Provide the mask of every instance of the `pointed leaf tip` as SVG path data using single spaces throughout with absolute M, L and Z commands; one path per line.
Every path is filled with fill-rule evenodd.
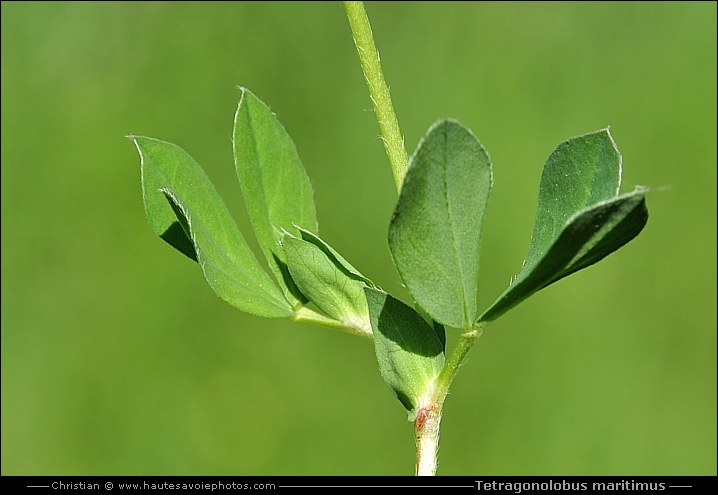
M 255 235 L 271 269 L 289 301 L 294 305 L 306 301 L 288 275 L 283 251 L 278 243 L 283 230 L 299 236 L 294 224 L 313 231 L 318 231 L 311 184 L 298 155 L 293 141 L 268 107 L 248 89 L 240 87 L 241 95 L 235 115 L 233 142 L 236 172 Z
M 541 180 L 537 215 L 529 248 L 521 269 L 505 292 L 476 320 L 485 322 L 494 320 L 539 290 L 579 270 L 594 264 L 626 244 L 640 233 L 647 223 L 648 213 L 645 197 L 648 188 L 640 186 L 630 193 L 617 195 L 621 184 L 622 158 L 608 128 L 569 139 L 557 147 L 546 162 Z
M 293 315 L 292 309 L 257 261 L 211 182 L 199 165 L 180 147 L 168 142 L 146 137 L 133 137 L 141 158 L 141 168 L 143 200 L 148 221 L 153 231 L 171 245 L 189 257 L 199 262 L 207 281 L 217 295 L 239 309 L 260 316 L 285 317 Z

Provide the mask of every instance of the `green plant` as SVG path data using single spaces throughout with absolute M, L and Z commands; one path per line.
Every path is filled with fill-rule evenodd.
M 389 228 L 388 243 L 398 274 L 414 300 L 411 307 L 376 286 L 319 237 L 311 184 L 290 137 L 268 107 L 249 90 L 243 87 L 234 120 L 233 142 L 236 171 L 254 232 L 272 277 L 256 259 L 212 184 L 199 165 L 177 145 L 151 138 L 131 136 L 141 156 L 143 200 L 147 217 L 153 231 L 172 246 L 199 264 L 208 283 L 218 296 L 242 311 L 265 317 L 282 317 L 329 326 L 372 339 L 382 377 L 407 411 L 409 421 L 414 423 L 417 451 L 416 474 L 435 474 L 441 414 L 450 385 L 468 352 L 487 325 L 536 292 L 570 274 L 599 261 L 640 234 L 648 219 L 644 187 L 620 195 L 621 156 L 608 128 L 569 139 L 559 145 L 547 159 L 540 182 L 537 214 L 529 248 L 521 269 L 501 296 L 482 313 L 477 308 L 479 249 L 484 214 L 492 185 L 492 164 L 487 152 L 470 130 L 455 120 L 445 118 L 433 124 L 408 160 L 362 2 L 344 2 L 399 194 Z M 447 357 L 446 330 L 459 332 L 458 341 Z

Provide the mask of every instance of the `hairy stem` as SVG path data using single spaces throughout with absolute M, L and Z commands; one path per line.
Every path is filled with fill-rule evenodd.
M 370 24 L 362 1 L 345 1 L 344 5 L 369 91 L 382 136 L 385 148 L 392 170 L 397 191 L 401 189 L 408 165 L 408 160 L 403 139 L 394 110 L 389 91 L 383 76 L 379 54 L 376 48 Z
M 427 405 L 420 409 L 414 422 L 416 449 L 416 476 L 430 476 L 435 475 L 438 463 L 438 454 L 440 425 L 444 403 L 451 384 L 469 351 L 482 332 L 485 324 L 462 333 L 449 358 L 436 381 L 434 388 Z
M 438 452 L 442 404 L 432 403 L 420 409 L 414 422 L 415 439 L 416 449 L 416 457 L 415 476 L 434 476 L 438 465 Z
M 403 139 L 394 110 L 389 91 L 383 76 L 379 54 L 376 48 L 370 24 L 363 3 L 359 1 L 345 1 L 344 5 L 380 129 L 385 148 L 392 170 L 397 191 L 400 192 L 408 166 L 408 160 Z M 416 475 L 435 475 L 438 462 L 438 452 L 440 425 L 443 407 L 450 385 L 474 342 L 480 336 L 484 325 L 469 329 L 462 333 L 452 353 L 437 379 L 425 405 L 419 409 L 414 423 L 416 447 Z

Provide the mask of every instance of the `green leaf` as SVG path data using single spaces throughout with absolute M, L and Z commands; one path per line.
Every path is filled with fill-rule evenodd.
M 635 238 L 647 223 L 648 215 L 645 198 L 647 189 L 639 186 L 631 193 L 617 196 L 621 181 L 621 156 L 607 128 L 599 131 L 572 138 L 559 145 L 548 159 L 541 178 L 537 216 L 529 249 L 521 269 L 509 287 L 477 321 L 494 320 L 536 292 L 568 275 L 597 262 Z
M 291 308 L 278 289 L 261 267 L 242 236 L 223 202 L 205 173 L 189 154 L 174 144 L 150 138 L 131 136 L 141 156 L 143 200 L 148 221 L 153 231 L 177 249 L 199 262 L 209 284 L 218 296 L 241 310 L 257 315 L 272 317 L 285 317 L 293 315 Z
M 480 240 L 484 214 L 492 183 L 492 172 L 490 159 L 486 151 L 470 130 L 453 120 L 440 120 L 431 127 L 411 158 L 407 174 L 389 227 L 389 247 L 398 272 L 411 295 L 420 307 L 439 323 L 456 328 L 470 328 L 475 320 Z
M 409 421 L 414 421 L 417 411 L 429 403 L 434 384 L 444 365 L 444 348 L 436 332 L 415 310 L 380 290 L 365 288 L 372 328 L 374 336 L 375 350 L 381 374 L 386 383 L 407 410 Z
M 375 287 L 374 283 L 369 279 L 364 276 L 334 249 L 312 232 L 295 225 L 295 226 L 300 233 L 303 240 L 310 242 L 322 250 L 343 273 L 348 277 L 354 280 L 362 282 L 370 287 Z
M 374 287 L 373 283 L 361 274 L 334 250 L 317 236 L 304 229 L 299 229 L 302 235 L 301 239 L 286 233 L 280 241 L 285 253 L 288 268 L 293 280 L 304 295 L 322 311 L 327 315 L 341 323 L 343 327 L 367 336 L 372 334 L 364 287 Z
M 445 352 L 446 346 L 446 334 L 445 329 L 443 325 L 433 320 L 430 315 L 419 306 L 418 305 L 414 308 L 420 316 L 433 328 L 442 346 L 442 348 Z
M 317 224 L 311 184 L 297 153 L 294 143 L 269 108 L 246 88 L 240 88 L 242 93 L 235 116 L 233 142 L 236 170 L 255 235 L 270 267 L 288 299 L 293 305 L 306 300 L 297 289 L 288 273 L 283 251 L 278 244 L 284 230 L 298 236 L 295 224 L 309 230 L 317 231 Z

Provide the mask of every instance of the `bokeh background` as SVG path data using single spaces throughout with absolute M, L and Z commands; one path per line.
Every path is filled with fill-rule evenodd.
M 408 301 L 390 261 L 385 235 L 396 194 L 341 3 L 147 2 L 2 2 L 2 460 L 2 475 L 196 474 L 253 475 L 412 475 L 414 450 L 411 423 L 380 377 L 370 342 L 327 328 L 244 315 L 219 300 L 206 285 L 198 267 L 154 236 L 145 220 L 140 193 L 138 154 L 126 134 L 148 135 L 181 144 L 207 170 L 248 238 L 252 238 L 233 168 L 230 135 L 241 84 L 269 103 L 293 138 L 314 185 L 321 235 L 377 284 Z M 543 162 L 561 140 L 610 125 L 624 157 L 624 191 L 638 184 L 651 186 L 649 224 L 636 240 L 600 263 L 541 292 L 487 328 L 456 379 L 444 410 L 439 475 L 716 475 L 716 4 L 712 2 L 528 3 L 400 2 L 366 4 L 409 153 L 434 119 L 451 116 L 470 126 L 492 155 L 495 181 L 482 240 L 480 308 L 487 307 L 518 271 L 530 238 Z

